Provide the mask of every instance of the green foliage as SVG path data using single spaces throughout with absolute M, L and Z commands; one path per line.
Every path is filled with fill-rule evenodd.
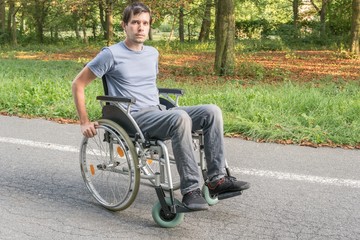
M 0 108 L 11 114 L 30 115 L 34 116 L 57 117 L 63 117 L 74 118 L 75 116 L 71 93 L 71 81 L 79 67 L 74 68 L 75 63 L 68 61 L 54 62 L 50 62 L 26 60 L 1 60 L 0 67 Z
M 344 35 L 349 36 L 350 31 L 351 27 L 352 7 L 352 0 L 338 0 L 336 1 L 330 1 L 330 6 L 328 10 L 328 21 L 329 29 L 332 34 L 336 36 L 339 36 Z
M 236 21 L 235 25 L 236 29 L 236 36 L 238 39 L 245 38 L 249 38 L 251 39 L 256 38 L 260 38 L 263 36 L 268 36 L 271 29 L 271 27 L 269 23 L 266 19 L 261 19 L 257 20 L 250 20 Z
M 215 41 L 211 41 L 200 43 L 202 42 L 194 41 L 187 42 L 173 41 L 169 41 L 162 40 L 158 41 L 151 41 L 147 42 L 147 44 L 155 47 L 161 51 L 172 52 L 170 51 L 179 52 L 191 49 L 193 52 L 214 52 L 215 50 Z
M 294 29 L 292 7 L 292 1 L 286 0 L 240 0 L 235 2 L 235 20 L 237 24 L 237 37 L 241 40 L 248 38 L 263 39 L 269 37 L 281 38 L 283 44 L 289 45 L 307 43 L 319 46 L 342 45 L 347 46 L 349 38 L 351 22 L 351 0 L 333 0 L 328 3 L 326 22 L 327 30 L 327 38 L 319 37 L 319 15 L 310 4 L 300 4 L 300 7 L 309 6 L 310 10 L 302 11 L 298 29 Z M 66 0 L 56 1 L 47 0 L 45 1 L 16 1 L 17 18 L 17 41 L 19 45 L 36 44 L 42 39 L 42 43 L 50 44 L 57 43 L 82 42 L 82 26 L 86 27 L 88 37 L 95 42 L 103 42 L 105 27 L 101 24 L 99 2 L 87 0 L 81 1 Z M 178 29 L 178 11 L 181 5 L 185 11 L 185 25 L 186 39 L 192 40 L 197 39 L 199 33 L 205 5 L 205 0 L 179 1 L 162 0 L 162 1 L 144 0 L 151 7 L 154 14 L 155 22 L 153 26 L 157 31 L 169 32 L 175 22 L 175 33 Z M 123 9 L 129 1 L 114 1 L 114 10 L 113 14 L 114 20 L 115 39 L 120 39 L 122 34 L 120 26 L 120 17 Z M 4 32 L 0 32 L 0 45 L 10 43 L 10 33 L 7 28 Z M 211 16 L 212 26 L 210 39 L 213 39 L 215 11 L 212 7 Z M 300 30 L 299 39 L 293 38 Z M 321 6 L 321 1 L 315 1 L 317 5 Z M 7 1 L 6 11 L 9 10 Z M 43 35 L 40 29 L 44 30 Z M 9 15 L 7 11 L 6 19 Z M 38 37 L 42 34 L 42 38 Z

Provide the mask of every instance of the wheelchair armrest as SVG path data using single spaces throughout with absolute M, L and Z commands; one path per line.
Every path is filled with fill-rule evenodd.
M 169 94 L 182 95 L 184 94 L 184 90 L 180 89 L 176 89 L 164 88 L 158 88 L 160 94 Z
M 136 99 L 134 98 L 121 97 L 105 96 L 97 96 L 96 99 L 101 101 L 110 102 L 116 102 L 131 103 L 135 103 L 136 101 Z

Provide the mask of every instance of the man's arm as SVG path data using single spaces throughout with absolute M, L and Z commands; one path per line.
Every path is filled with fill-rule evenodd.
M 80 121 L 81 131 L 84 136 L 88 137 L 92 137 L 96 135 L 96 131 L 95 127 L 97 124 L 97 122 L 90 122 L 87 112 L 85 104 L 85 89 L 88 84 L 95 79 L 96 79 L 96 75 L 87 67 L 85 66 L 82 70 L 75 78 L 72 83 L 72 92 L 78 115 Z

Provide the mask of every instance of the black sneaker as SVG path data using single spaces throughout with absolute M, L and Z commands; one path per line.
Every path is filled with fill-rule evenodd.
M 208 208 L 208 204 L 204 198 L 203 197 L 200 189 L 199 188 L 197 189 L 187 193 L 183 196 L 182 202 L 185 207 L 191 210 L 207 210 Z
M 235 177 L 227 176 L 224 177 L 219 179 L 215 181 L 210 182 L 207 184 L 209 191 L 210 195 L 217 195 L 223 193 L 240 191 L 248 189 L 250 186 L 250 184 L 246 182 L 242 181 L 237 181 Z

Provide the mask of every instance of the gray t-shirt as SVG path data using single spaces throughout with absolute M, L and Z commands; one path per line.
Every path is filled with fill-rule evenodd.
M 136 103 L 132 106 L 132 110 L 138 110 L 149 107 L 159 105 L 159 101 L 158 90 L 156 84 L 156 79 L 158 71 L 158 60 L 159 54 L 157 50 L 150 46 L 144 46 L 141 51 L 134 51 L 130 49 L 122 42 L 121 42 L 109 47 L 103 48 L 101 52 L 91 61 L 86 66 L 98 77 L 106 76 L 109 96 L 115 96 L 132 97 L 136 99 Z

